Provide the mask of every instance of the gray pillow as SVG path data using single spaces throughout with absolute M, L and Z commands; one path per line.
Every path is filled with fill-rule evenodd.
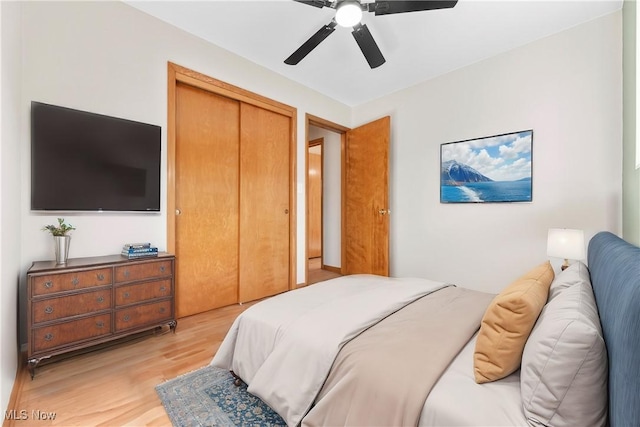
M 534 425 L 557 426 L 605 426 L 607 417 L 607 355 L 594 296 L 586 267 L 577 263 L 559 275 L 551 286 L 549 299 L 542 311 L 525 345 L 521 367 L 521 391 L 524 413 L 530 423 Z
M 579 261 L 577 261 L 569 266 L 568 268 L 556 276 L 550 287 L 548 301 L 551 301 L 554 297 L 558 295 L 565 289 L 575 284 L 585 281 L 590 282 L 590 277 L 588 269 L 586 265 Z

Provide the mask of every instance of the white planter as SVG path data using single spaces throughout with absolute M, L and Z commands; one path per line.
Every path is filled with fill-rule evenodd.
M 62 265 L 66 264 L 68 256 L 69 249 L 71 236 L 53 236 L 54 240 L 55 248 L 55 255 L 56 265 Z

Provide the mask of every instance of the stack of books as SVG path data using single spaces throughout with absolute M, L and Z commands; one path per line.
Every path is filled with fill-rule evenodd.
M 134 259 L 146 257 L 158 257 L 158 248 L 153 246 L 149 243 L 126 243 L 123 247 L 121 255 L 130 259 Z

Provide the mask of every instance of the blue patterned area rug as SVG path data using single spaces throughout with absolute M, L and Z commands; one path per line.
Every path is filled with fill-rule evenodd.
M 207 426 L 269 426 L 287 426 L 283 419 L 267 405 L 258 398 L 248 393 L 246 384 L 236 386 L 233 378 L 229 371 L 211 366 L 206 366 L 190 373 L 178 377 L 156 386 L 156 390 L 174 427 Z

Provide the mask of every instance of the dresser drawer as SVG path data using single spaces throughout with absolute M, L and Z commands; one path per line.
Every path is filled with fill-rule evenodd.
M 33 344 L 34 352 L 38 352 L 75 343 L 105 335 L 111 334 L 111 314 L 104 314 L 78 320 L 33 329 Z
M 116 307 L 123 306 L 154 299 L 166 297 L 172 295 L 171 279 L 166 279 L 164 280 L 156 281 L 118 287 L 115 290 L 115 303 Z
M 39 276 L 34 276 L 31 288 L 32 296 L 46 295 L 58 292 L 74 290 L 107 285 L 112 283 L 112 268 L 97 269 L 73 272 L 52 274 Z
M 166 320 L 172 319 L 172 300 L 166 300 L 156 303 L 144 304 L 122 309 L 116 311 L 115 330 L 117 332 L 137 327 L 160 322 Z
M 115 282 L 120 283 L 143 279 L 148 279 L 166 277 L 170 277 L 172 274 L 171 261 L 167 260 L 159 260 L 157 261 L 119 266 L 115 268 Z
M 81 293 L 62 297 L 40 300 L 32 303 L 32 309 L 33 323 L 36 324 L 68 317 L 90 313 L 111 309 L 111 289 Z

